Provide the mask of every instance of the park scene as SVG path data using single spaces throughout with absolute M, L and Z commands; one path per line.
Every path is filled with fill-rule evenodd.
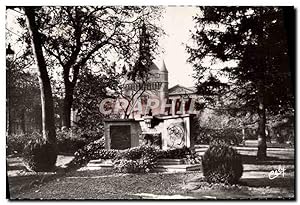
M 6 6 L 6 180 L 8 200 L 259 200 L 295 200 L 295 162 L 296 158 L 295 121 L 295 7 L 183 6 Z

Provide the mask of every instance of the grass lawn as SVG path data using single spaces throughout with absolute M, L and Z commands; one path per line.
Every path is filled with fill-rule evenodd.
M 267 147 L 270 148 L 290 148 L 294 147 L 290 144 L 284 143 L 279 143 L 273 140 L 271 141 L 273 142 L 269 142 L 269 140 L 267 143 Z M 258 143 L 257 140 L 246 140 L 245 142 L 245 146 L 248 147 L 257 147 Z
M 288 152 L 281 151 L 279 158 L 277 153 L 268 153 L 269 158 L 264 161 L 257 161 L 254 156 L 254 152 L 249 151 L 243 156 L 244 166 L 244 172 L 240 184 L 236 186 L 210 185 L 203 181 L 203 174 L 199 172 L 175 173 L 126 174 L 122 174 L 114 173 L 109 170 L 98 170 L 74 171 L 66 174 L 46 173 L 41 174 L 24 172 L 23 174 L 18 173 L 13 174 L 20 160 L 12 159 L 8 160 L 10 165 L 8 171 L 11 199 L 251 199 L 282 198 L 289 199 L 294 198 L 294 160 Z M 286 169 L 284 177 L 280 176 L 275 179 L 271 180 L 267 177 L 270 171 L 276 169 L 279 165 L 283 165 Z M 63 164 L 69 161 L 71 157 L 66 157 L 60 156 L 58 163 Z M 33 181 L 37 181 L 33 186 L 21 187 Z
M 24 165 L 21 157 L 8 157 L 7 160 L 7 175 L 8 179 L 9 191 L 11 197 L 19 193 L 23 190 L 27 190 L 42 183 L 55 179 L 58 177 L 63 176 L 63 173 L 59 172 L 40 172 L 38 173 L 30 171 L 27 171 Z M 57 163 L 56 164 L 57 166 L 61 166 L 69 162 L 73 157 L 69 156 L 65 156 L 59 155 L 57 159 Z
M 211 186 L 204 182 L 203 183 L 202 172 L 174 173 L 161 173 L 139 174 L 113 174 L 106 171 L 97 170 L 99 171 L 86 171 L 80 172 L 76 171 L 68 174 L 62 178 L 58 178 L 45 184 L 35 187 L 30 190 L 23 191 L 15 195 L 13 198 L 26 199 L 164 199 L 168 198 L 179 199 L 228 199 L 269 198 L 294 198 L 293 183 L 293 173 L 287 173 L 284 178 L 278 178 L 272 181 L 262 176 L 262 178 L 243 178 L 240 185 L 235 186 L 225 187 L 218 185 Z

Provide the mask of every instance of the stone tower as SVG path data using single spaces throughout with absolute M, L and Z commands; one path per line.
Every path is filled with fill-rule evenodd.
M 169 96 L 168 93 L 168 72 L 166 68 L 165 62 L 162 60 L 155 60 L 149 68 L 149 78 L 145 84 L 145 90 L 138 91 L 138 85 L 140 81 L 133 82 L 132 80 L 128 81 L 125 85 L 124 93 L 126 96 L 130 96 L 134 95 L 136 96 L 132 102 L 138 102 L 137 98 L 140 98 L 142 105 L 143 111 L 145 111 L 144 114 L 148 114 L 148 109 L 146 112 L 146 107 L 148 104 L 148 99 L 152 98 L 160 100 L 159 101 L 159 106 L 160 106 L 164 103 L 165 103 Z M 155 109 L 151 109 L 151 114 L 154 115 L 160 114 L 161 109 L 159 107 Z M 131 117 L 134 118 L 139 118 L 139 114 L 138 112 L 136 113 L 132 113 Z
M 168 98 L 168 72 L 166 68 L 166 66 L 164 60 L 162 60 L 161 65 L 159 67 L 160 81 L 162 84 L 159 90 L 160 95 L 160 99 L 163 103 L 164 101 L 164 100 Z

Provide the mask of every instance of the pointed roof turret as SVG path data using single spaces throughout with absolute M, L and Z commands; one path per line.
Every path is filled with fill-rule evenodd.
M 160 67 L 160 71 L 167 72 L 168 72 L 168 69 L 167 71 L 166 66 L 164 61 L 163 59 Z
M 164 60 L 160 60 L 154 59 L 156 60 L 152 61 L 152 64 L 149 68 L 150 72 L 151 71 L 157 72 L 156 71 L 168 72 L 168 69 L 167 71 L 166 66 Z

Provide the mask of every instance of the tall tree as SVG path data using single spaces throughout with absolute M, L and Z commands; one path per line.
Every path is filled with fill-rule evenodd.
M 270 113 L 274 114 L 289 111 L 294 112 L 294 95 L 291 74 L 293 63 L 289 58 L 289 54 L 293 39 L 288 39 L 292 42 L 288 43 L 287 35 L 288 27 L 295 26 L 287 24 L 290 19 L 285 18 L 287 12 L 295 12 L 292 7 L 287 8 L 275 7 L 201 7 L 199 15 L 195 17 L 196 30 L 192 35 L 195 45 L 187 46 L 187 50 L 190 55 L 188 61 L 193 64 L 198 82 L 198 92 L 209 97 L 210 100 L 214 100 L 216 95 L 220 99 L 226 98 L 226 103 L 230 108 L 234 108 L 240 111 L 253 113 L 258 115 L 258 148 L 257 157 L 262 158 L 266 157 L 266 136 L 265 132 L 266 120 L 266 113 Z M 231 66 L 225 66 L 217 68 L 207 64 L 208 59 L 212 62 L 232 62 Z
M 70 128 L 70 116 L 74 98 L 74 92 L 79 74 L 83 68 L 88 69 L 94 68 L 100 70 L 105 70 L 110 63 L 112 63 L 109 59 L 115 58 L 115 62 L 122 62 L 132 68 L 133 61 L 137 58 L 138 41 L 139 29 L 142 23 L 146 23 L 151 31 L 151 48 L 156 48 L 159 30 L 151 21 L 157 17 L 160 13 L 160 8 L 153 7 L 103 6 L 99 7 L 85 6 L 77 6 L 75 7 L 42 7 L 38 14 L 38 23 L 43 34 L 42 39 L 43 43 L 43 47 L 47 53 L 55 59 L 54 63 L 54 67 L 61 68 L 64 85 L 63 125 Z
M 53 102 L 51 86 L 50 81 L 48 74 L 47 67 L 42 47 L 42 36 L 39 30 L 39 26 L 37 22 L 36 13 L 36 7 L 24 7 L 25 13 L 28 20 L 28 25 L 29 29 L 32 39 L 33 52 L 38 66 L 39 78 L 39 83 L 41 95 L 42 115 L 42 133 L 44 138 L 50 143 L 55 144 L 56 142 L 56 136 L 54 118 Z

